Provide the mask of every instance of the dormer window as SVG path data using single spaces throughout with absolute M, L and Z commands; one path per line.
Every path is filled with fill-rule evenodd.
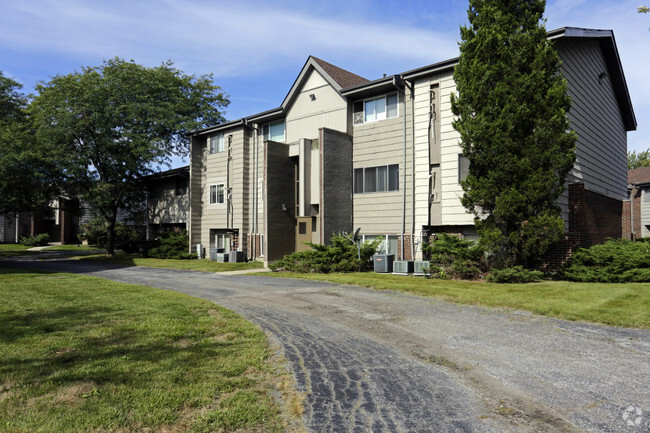
M 210 154 L 218 153 L 224 151 L 224 134 L 222 133 L 217 134 L 217 135 L 210 137 L 209 142 Z
M 398 117 L 398 97 L 397 93 L 391 93 L 389 94 L 378 97 L 355 102 L 353 108 L 354 124 L 360 124 L 383 120 Z
M 263 139 L 272 141 L 281 142 L 285 140 L 285 124 L 284 120 L 275 122 L 263 125 L 262 129 L 263 133 Z

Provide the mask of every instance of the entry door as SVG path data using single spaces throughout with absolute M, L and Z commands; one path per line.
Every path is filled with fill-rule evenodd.
M 296 232 L 296 244 L 295 251 L 302 251 L 310 249 L 309 246 L 304 244 L 304 242 L 312 242 L 312 217 L 297 217 Z

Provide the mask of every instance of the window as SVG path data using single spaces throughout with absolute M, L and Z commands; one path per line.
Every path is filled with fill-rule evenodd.
M 469 160 L 461 154 L 459 154 L 458 157 L 458 181 L 459 183 L 464 180 L 465 180 L 468 174 L 469 170 Z
M 230 234 L 225 233 L 227 234 L 216 234 L 215 238 L 215 242 L 217 250 L 217 252 L 222 253 L 229 253 L 230 251 Z
M 281 142 L 285 140 L 285 124 L 284 120 L 282 121 L 276 122 L 263 125 L 262 129 L 263 133 L 263 139 L 266 140 Z
M 225 201 L 225 184 L 218 184 L 216 185 L 211 185 L 210 189 L 209 204 L 223 204 Z
M 377 248 L 377 254 L 391 254 L 398 255 L 399 241 L 399 236 L 395 235 L 363 235 L 363 242 L 369 241 L 373 241 L 379 238 L 381 241 Z
M 399 164 L 392 164 L 394 165 L 362 168 L 358 168 L 354 170 L 354 193 L 386 192 L 387 191 L 399 191 Z
M 224 151 L 224 135 L 225 134 L 221 133 L 214 136 L 210 137 L 209 141 L 210 145 L 210 154 L 218 153 Z
M 353 106 L 353 120 L 354 124 L 358 124 L 382 120 L 397 117 L 398 115 L 398 96 L 396 92 L 376 98 L 355 102 Z

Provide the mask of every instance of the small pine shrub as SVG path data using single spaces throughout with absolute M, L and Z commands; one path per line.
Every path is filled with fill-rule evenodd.
M 605 243 L 576 251 L 571 259 L 559 273 L 558 277 L 569 281 L 586 282 L 617 283 L 632 282 L 650 282 L 650 242 L 645 241 L 635 242 L 625 239 L 612 239 Z
M 484 259 L 484 252 L 481 246 L 476 242 L 462 239 L 457 236 L 441 233 L 435 241 L 423 244 L 423 251 L 430 259 L 432 269 L 431 276 L 435 278 L 437 273 L 438 278 L 478 279 L 486 269 L 486 263 Z
M 493 270 L 487 278 L 488 281 L 492 283 L 527 283 L 539 281 L 542 279 L 544 274 L 540 271 L 527 269 L 521 266 L 516 266 L 511 268 L 497 269 Z
M 50 238 L 48 233 L 42 233 L 34 236 L 21 236 L 21 244 L 27 246 L 33 247 L 38 246 L 47 246 Z
M 365 242 L 361 245 L 361 261 L 358 257 L 359 254 L 356 243 L 342 235 L 334 235 L 330 240 L 330 244 L 307 244 L 313 249 L 305 251 L 292 253 L 269 265 L 273 271 L 283 271 L 303 273 L 355 272 L 359 270 L 364 271 L 370 270 L 372 266 L 372 257 L 375 253 L 380 241 L 379 239 Z
M 184 229 L 182 232 L 165 232 L 160 235 L 158 241 L 159 245 L 148 250 L 147 256 L 152 258 L 169 259 L 196 259 L 197 255 L 194 253 L 188 253 L 189 243 L 189 238 L 187 233 Z

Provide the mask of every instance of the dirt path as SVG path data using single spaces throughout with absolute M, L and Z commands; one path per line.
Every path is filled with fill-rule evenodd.
M 305 426 L 312 432 L 526 432 L 562 432 L 579 431 L 608 432 L 650 432 L 650 332 L 561 321 L 523 313 L 456 305 L 427 298 L 314 282 L 246 276 L 226 276 L 194 272 L 141 268 L 110 268 L 100 265 L 66 261 L 33 261 L 19 265 L 95 275 L 119 281 L 147 285 L 181 292 L 211 300 L 240 313 L 264 329 L 283 351 L 296 378 L 298 388 L 306 394 Z

